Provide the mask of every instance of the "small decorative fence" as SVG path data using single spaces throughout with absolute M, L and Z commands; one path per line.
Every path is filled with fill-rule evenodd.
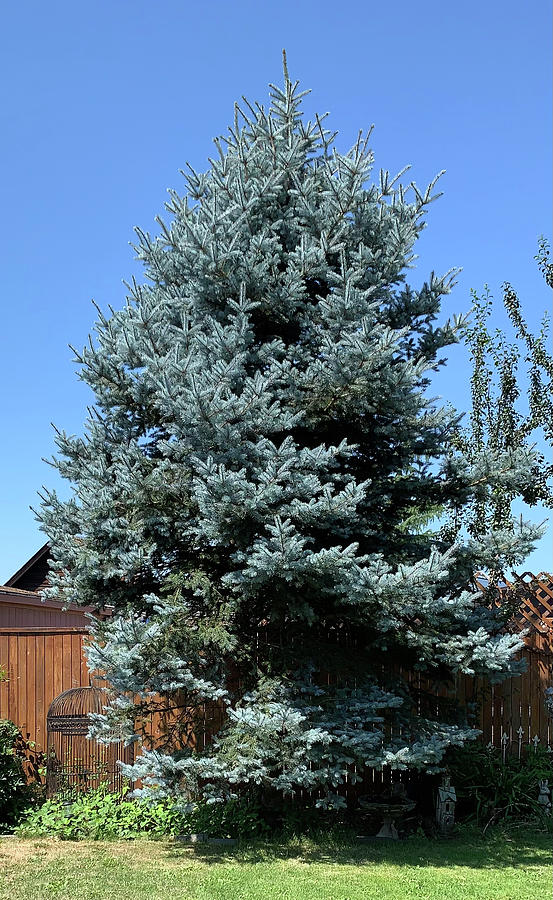
M 498 590 L 498 604 L 512 592 L 516 592 L 517 610 L 511 622 L 512 631 L 524 632 L 525 647 L 518 656 L 526 662 L 526 670 L 522 675 L 510 678 L 497 685 L 485 685 L 480 679 L 463 679 L 457 686 L 457 697 L 461 702 L 476 698 L 480 700 L 478 726 L 482 731 L 482 742 L 502 750 L 503 755 L 521 755 L 525 746 L 541 746 L 553 750 L 553 718 L 547 704 L 547 690 L 553 686 L 553 581 L 550 576 L 535 576 L 530 573 L 525 573 L 511 582 L 505 582 Z
M 483 697 L 478 725 L 482 732 L 482 740 L 485 744 L 501 749 L 504 754 L 521 756 L 522 746 L 527 745 L 542 746 L 553 750 L 553 719 L 547 707 L 547 689 L 553 684 L 553 661 L 551 653 L 545 653 L 532 649 L 526 649 L 519 655 L 527 661 L 527 669 L 522 675 L 508 679 L 501 684 L 489 686 L 479 685 Z

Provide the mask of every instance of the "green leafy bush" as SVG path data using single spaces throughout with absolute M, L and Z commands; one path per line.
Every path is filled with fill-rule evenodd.
M 204 803 L 198 805 L 192 814 L 187 817 L 187 833 L 205 833 L 215 837 L 233 837 L 251 838 L 268 834 L 270 829 L 264 817 L 262 809 L 258 800 L 246 797 L 236 800 L 228 800 L 223 803 L 208 804 Z
M 214 837 L 252 837 L 267 831 L 256 802 L 234 801 L 218 804 L 199 804 L 187 813 L 172 800 L 164 800 L 157 803 L 146 802 L 112 793 L 106 788 L 100 788 L 82 795 L 71 803 L 55 799 L 47 800 L 41 807 L 31 810 L 17 829 L 18 834 L 26 837 L 47 835 L 69 840 L 130 839 L 140 837 L 160 838 L 177 834 L 204 833 Z
M 20 735 L 18 727 L 9 720 L 0 720 L 0 832 L 11 829 L 21 814 L 24 808 L 29 805 L 32 789 L 27 783 L 23 766 L 21 755 L 16 752 L 16 746 Z
M 459 803 L 458 807 L 459 819 L 474 822 L 485 829 L 490 825 L 500 822 L 522 822 L 541 819 L 547 824 L 548 819 L 537 802 L 540 781 L 547 780 L 553 785 L 553 753 L 543 748 L 528 746 L 520 758 L 508 755 L 503 761 L 502 752 L 498 749 L 477 744 L 472 744 L 450 753 L 449 768 L 453 783 L 456 787 Z

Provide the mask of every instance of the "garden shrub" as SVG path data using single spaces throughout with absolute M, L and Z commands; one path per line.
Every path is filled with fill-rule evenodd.
M 545 824 L 551 824 L 551 817 L 546 815 L 537 802 L 540 781 L 547 780 L 553 785 L 553 753 L 545 748 L 526 746 L 521 756 L 507 756 L 503 759 L 502 750 L 476 743 L 452 752 L 449 757 L 449 770 L 458 795 L 458 819 L 473 822 L 485 829 L 490 825 L 502 822 L 522 822 L 541 820 Z
M 30 803 L 33 789 L 27 782 L 21 754 L 16 751 L 17 744 L 21 737 L 18 727 L 9 720 L 0 720 L 0 832 L 10 830 L 17 821 L 23 810 Z
M 156 803 L 148 802 L 109 792 L 106 786 L 86 793 L 70 802 L 55 798 L 48 800 L 40 807 L 29 811 L 27 816 L 17 829 L 19 836 L 54 836 L 67 840 L 132 839 L 140 837 L 161 838 L 178 834 L 205 833 L 213 837 L 253 837 L 267 832 L 267 828 L 261 817 L 259 807 L 254 801 L 234 800 L 216 804 L 199 803 L 190 811 L 184 811 L 182 806 L 171 800 L 163 800 Z
M 261 837 L 268 834 L 270 830 L 259 801 L 249 796 L 234 800 L 228 800 L 223 803 L 199 803 L 188 819 L 190 833 L 205 833 L 214 837 L 245 838 Z

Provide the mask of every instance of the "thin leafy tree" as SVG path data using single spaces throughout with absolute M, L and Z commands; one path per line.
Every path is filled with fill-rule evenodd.
M 473 302 L 470 318 L 464 329 L 464 339 L 471 358 L 471 411 L 468 426 L 460 427 L 456 446 L 469 460 L 485 452 L 491 457 L 500 455 L 508 472 L 515 471 L 509 462 L 509 456 L 528 449 L 534 454 L 529 475 L 523 490 L 516 478 L 502 478 L 499 482 L 482 481 L 471 502 L 453 510 L 452 522 L 454 531 L 458 531 L 462 521 L 472 536 L 476 538 L 494 528 L 517 528 L 512 515 L 513 500 L 520 498 L 531 508 L 540 504 L 547 509 L 553 508 L 553 358 L 550 345 L 550 316 L 545 311 L 539 331 L 535 335 L 527 324 L 522 302 L 511 284 L 503 283 L 503 305 L 514 335 L 510 339 L 503 328 L 490 329 L 490 318 L 495 304 L 488 288 L 482 294 L 472 291 Z M 548 288 L 553 287 L 553 266 L 547 241 L 541 237 L 535 258 Z M 490 575 L 496 580 L 507 573 L 497 570 Z

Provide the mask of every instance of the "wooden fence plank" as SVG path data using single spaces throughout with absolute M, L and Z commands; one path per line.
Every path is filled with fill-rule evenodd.
M 80 683 L 85 686 L 92 683 L 90 674 L 88 670 L 85 649 L 86 642 L 83 638 L 80 643 Z
M 553 687 L 553 657 L 542 651 L 538 655 L 538 663 L 537 668 L 539 688 L 540 722 L 540 736 L 543 744 L 547 744 L 549 739 L 548 734 L 548 728 L 550 717 L 545 702 L 545 692 L 547 687 Z
M 531 665 L 532 661 L 530 651 L 523 651 L 522 656 L 527 662 L 528 666 L 527 670 L 521 676 L 521 705 L 522 709 L 521 718 L 521 722 L 523 730 L 523 743 L 528 744 L 531 738 Z
M 511 723 L 512 743 L 511 752 L 516 752 L 518 756 L 519 746 L 519 730 L 521 726 L 521 681 L 520 677 L 510 678 L 511 684 Z
M 9 635 L 9 666 L 8 671 L 9 675 L 8 686 L 8 718 L 20 726 L 18 719 L 14 716 L 18 715 L 17 704 L 17 667 L 18 647 L 19 643 L 16 635 Z
M 26 707 L 26 699 L 27 695 L 26 688 L 26 641 L 23 639 L 17 643 L 17 658 L 15 674 L 16 684 L 16 707 L 18 718 L 16 721 L 22 731 L 24 738 L 28 737 L 28 729 L 27 725 L 28 719 L 28 711 Z
M 63 679 L 63 669 L 62 665 L 63 653 L 63 634 L 60 638 L 57 634 L 54 638 L 53 653 L 52 670 L 53 682 L 53 697 L 58 696 L 64 688 Z
M 54 675 L 54 635 L 50 634 L 44 635 L 45 647 L 44 676 L 45 690 L 45 696 L 44 711 L 46 716 L 50 705 L 55 696 Z
M 36 635 L 26 635 L 24 640 L 25 646 L 25 696 L 27 727 L 27 733 L 32 741 L 36 733 Z
M 0 666 L 5 676 L 5 680 L 0 682 L 0 718 L 4 719 L 8 719 L 8 689 L 9 667 L 9 637 L 6 635 L 0 635 Z
M 482 740 L 485 745 L 492 742 L 492 738 L 493 734 L 492 730 L 493 712 L 494 700 L 492 687 L 484 686 L 482 678 L 475 679 L 476 695 L 480 704 L 481 702 L 480 726 L 482 733 Z
M 536 687 L 535 670 L 536 654 L 530 647 L 526 652 L 526 656 L 528 663 L 527 675 L 528 687 L 528 725 L 530 742 L 535 735 L 539 727 L 536 723 L 536 719 L 538 718 L 535 700 L 535 691 Z
M 36 662 L 36 684 L 35 707 L 35 739 L 37 751 L 42 752 L 46 750 L 46 731 L 45 722 L 46 716 L 45 703 L 46 699 L 45 684 L 45 635 L 37 634 L 35 638 Z
M 77 687 L 82 686 L 81 673 L 82 643 L 81 636 L 77 634 L 73 634 L 71 637 L 71 687 Z
M 64 634 L 62 637 L 62 657 L 61 661 L 62 675 L 62 691 L 68 690 L 71 686 L 71 676 L 72 672 L 71 663 L 71 634 Z

